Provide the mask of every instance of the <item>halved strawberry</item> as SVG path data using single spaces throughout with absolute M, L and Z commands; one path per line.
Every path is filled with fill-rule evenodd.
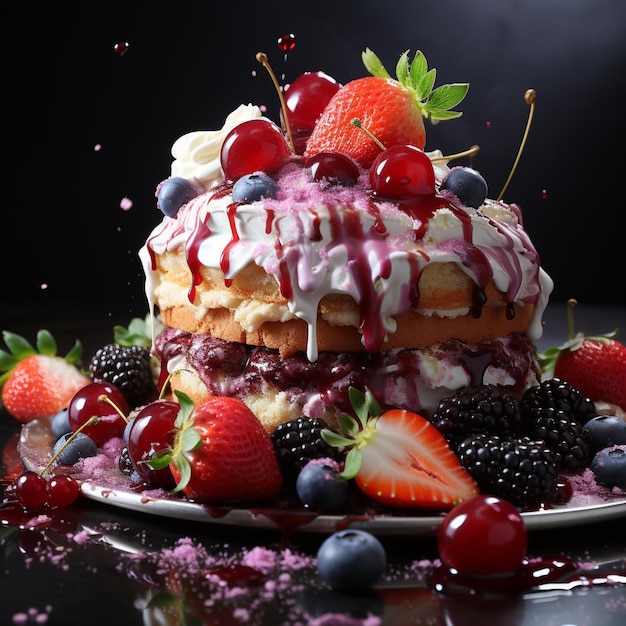
M 569 339 L 560 346 L 548 348 L 538 356 L 544 375 L 561 379 L 595 402 L 604 402 L 617 406 L 626 412 L 626 346 L 615 339 L 617 330 L 603 335 L 589 336 L 574 332 L 573 309 L 578 302 L 571 298 L 568 302 L 568 323 Z
M 242 401 L 232 398 L 213 396 L 196 407 L 185 394 L 177 391 L 176 395 L 181 407 L 175 426 L 177 430 L 172 451 L 152 459 L 150 464 L 153 469 L 159 469 L 168 463 L 177 485 L 173 491 L 183 491 L 190 499 L 206 502 L 218 502 L 240 500 L 261 500 L 275 496 L 281 487 L 282 478 L 271 439 L 256 416 Z
M 380 407 L 369 390 L 363 393 L 351 387 L 350 396 L 358 420 L 348 416 L 341 416 L 338 421 L 343 436 L 328 430 L 323 431 L 322 436 L 330 445 L 349 449 L 342 474 L 343 478 L 354 478 L 357 485 L 367 496 L 376 501 L 389 506 L 443 510 L 449 509 L 460 501 L 468 499 L 478 494 L 478 489 L 472 477 L 465 471 L 441 434 L 430 422 L 418 414 L 400 409 L 387 411 L 380 415 Z
M 25 423 L 37 418 L 51 416 L 66 408 L 73 395 L 80 389 L 91 382 L 88 376 L 79 369 L 82 347 L 77 340 L 71 351 L 64 357 L 57 356 L 57 344 L 48 330 L 40 330 L 37 335 L 36 349 L 24 338 L 14 333 L 4 331 L 3 338 L 10 352 L 0 350 L 0 386 L 2 390 L 2 402 L 9 413 L 18 420 Z
M 418 51 L 410 64 L 407 51 L 402 54 L 396 66 L 397 80 L 392 78 L 379 59 L 369 48 L 361 55 L 365 68 L 373 75 L 354 80 L 341 87 L 328 103 L 307 141 L 304 155 L 308 158 L 322 152 L 340 152 L 357 161 L 362 167 L 369 168 L 382 149 L 380 143 L 387 149 L 395 145 L 410 144 L 422 149 L 425 145 L 424 117 L 437 121 L 459 117 L 461 113 L 450 110 L 464 98 L 469 88 L 467 83 L 442 85 L 434 89 L 435 69 L 430 69 L 422 52 Z M 355 118 L 369 132 L 365 133 L 354 125 Z

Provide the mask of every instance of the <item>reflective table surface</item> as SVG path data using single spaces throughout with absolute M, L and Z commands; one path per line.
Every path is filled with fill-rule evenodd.
M 24 513 L 9 505 L 0 509 L 0 624 L 45 624 L 62 626 L 119 624 L 123 626 L 187 624 L 273 626 L 383 625 L 468 626 L 483 622 L 492 626 L 611 626 L 624 623 L 626 605 L 626 517 L 595 520 L 591 515 L 576 523 L 529 530 L 528 559 L 570 559 L 581 566 L 579 574 L 552 588 L 529 588 L 513 593 L 474 592 L 452 589 L 440 592 L 431 584 L 431 575 L 439 564 L 435 533 L 386 533 L 380 536 L 388 556 L 387 573 L 375 588 L 359 595 L 331 591 L 316 574 L 315 555 L 326 534 L 277 527 L 253 528 L 163 517 L 112 506 L 106 502 L 80 498 L 73 506 L 40 516 Z M 2 411 L 0 418 L 1 477 L 19 465 L 16 449 L 21 424 Z M 590 333 L 605 332 L 626 321 L 624 309 L 588 311 L 577 316 L 577 327 Z M 110 328 L 67 328 L 67 332 L 83 341 L 86 356 L 112 337 Z M 546 332 L 540 348 L 564 339 L 565 314 L 547 314 Z M 28 337 L 30 328 L 10 328 Z M 64 330 L 51 328 L 56 337 L 63 336 Z

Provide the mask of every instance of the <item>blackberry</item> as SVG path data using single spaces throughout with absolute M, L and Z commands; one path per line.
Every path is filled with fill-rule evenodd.
M 511 388 L 487 384 L 463 389 L 451 396 L 440 401 L 433 414 L 431 421 L 449 442 L 456 442 L 472 434 L 485 433 L 503 436 L 515 434 L 519 431 L 522 420 L 517 401 Z
M 542 443 L 524 437 L 518 439 L 477 434 L 468 437 L 458 445 L 457 452 L 460 462 L 469 474 L 473 477 L 482 493 L 501 497 L 521 508 L 530 508 L 555 501 L 557 494 L 557 477 L 558 469 L 556 459 L 552 451 Z
M 557 378 L 553 378 L 544 381 L 539 384 L 526 390 L 520 401 L 520 410 L 524 419 L 545 407 L 552 407 L 563 411 L 582 426 L 588 421 L 597 415 L 595 405 L 592 400 L 586 397 L 568 383 Z
M 291 486 L 295 486 L 295 482 L 300 471 L 310 460 L 318 458 L 329 458 L 339 461 L 341 457 L 341 452 L 324 441 L 321 436 L 321 431 L 328 427 L 325 421 L 319 418 L 300 417 L 280 424 L 270 436 L 274 446 L 285 483 Z
M 126 398 L 131 409 L 148 403 L 156 399 L 158 393 L 152 370 L 150 353 L 144 348 L 136 345 L 130 346 L 123 346 L 112 342 L 97 350 L 90 362 L 89 367 L 90 376 L 95 381 L 103 381 L 114 385 L 120 389 Z
M 526 434 L 531 438 L 541 440 L 554 452 L 559 467 L 568 472 L 576 472 L 581 471 L 589 464 L 590 458 L 589 443 L 582 433 L 582 428 L 579 423 L 563 410 L 552 407 L 545 407 L 533 411 L 526 426 Z
M 568 472 L 582 471 L 590 462 L 590 451 L 588 442 L 581 432 L 585 423 L 597 416 L 594 402 L 586 397 L 568 383 L 557 378 L 552 378 L 526 390 L 520 401 L 520 411 L 523 418 L 523 433 L 531 438 L 543 440 L 555 453 L 559 467 Z

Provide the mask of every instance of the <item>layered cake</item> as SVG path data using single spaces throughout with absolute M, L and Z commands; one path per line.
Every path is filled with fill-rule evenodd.
M 174 142 L 171 175 L 157 187 L 157 203 L 164 215 L 140 251 L 150 306 L 167 328 L 154 337 L 153 348 L 174 388 L 184 391 L 197 403 L 210 395 L 239 397 L 253 410 L 270 434 L 280 424 L 300 416 L 323 419 L 332 426 L 337 416 L 350 410 L 348 387 L 369 388 L 382 407 L 406 408 L 429 416 L 441 398 L 473 384 L 509 385 L 518 395 L 541 378 L 533 346 L 542 333 L 542 315 L 553 286 L 523 225 L 520 207 L 487 198 L 485 180 L 472 168 L 454 164 L 438 150 L 425 152 L 422 118 L 446 119 L 439 109 L 419 103 L 420 123 L 402 129 L 403 110 L 376 111 L 376 103 L 363 102 L 352 108 L 344 102 L 357 81 L 341 86 L 319 72 L 287 88 L 281 126 L 267 119 L 256 105 L 241 105 L 227 117 L 220 131 L 193 131 Z M 289 102 L 290 90 L 299 90 L 295 101 L 317 100 L 308 131 Z M 374 75 L 366 88 L 371 95 L 379 88 L 411 91 L 398 80 Z M 329 94 L 319 102 L 320 83 Z

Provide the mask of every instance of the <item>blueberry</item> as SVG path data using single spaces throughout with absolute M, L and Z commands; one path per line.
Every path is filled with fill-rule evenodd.
M 365 531 L 354 529 L 349 529 L 336 532 L 325 539 L 317 553 L 317 566 L 320 577 L 335 590 L 348 591 L 356 591 L 368 589 L 381 578 L 386 568 L 387 563 L 386 552 L 380 541 L 373 535 Z
M 179 209 L 198 195 L 197 191 L 190 181 L 181 177 L 171 177 L 163 182 L 158 189 L 157 194 L 157 206 L 167 217 L 175 217 Z
M 52 433 L 56 439 L 60 438 L 63 435 L 71 432 L 71 428 L 69 423 L 68 412 L 67 407 L 54 415 L 51 419 L 51 427 Z
M 602 449 L 595 455 L 590 465 L 590 469 L 594 473 L 596 482 L 600 485 L 610 488 L 617 487 L 626 491 L 626 446 L 615 446 Z
M 277 184 L 275 180 L 268 175 L 261 172 L 245 175 L 238 179 L 233 186 L 232 195 L 233 200 L 237 202 L 253 202 L 265 198 L 275 198 L 277 191 Z
M 602 449 L 616 445 L 621 445 L 626 444 L 626 421 L 612 415 L 599 415 L 586 422 L 583 427 L 582 433 L 589 444 L 591 453 L 595 453 Z
M 73 436 L 73 433 L 66 433 L 57 440 L 53 448 L 53 455 L 57 453 L 66 443 L 72 437 L 72 439 L 62 451 L 57 458 L 56 462 L 60 464 L 71 465 L 75 464 L 80 458 L 94 457 L 97 453 L 97 444 L 88 436 L 81 432 Z
M 475 208 L 481 206 L 487 196 L 488 190 L 487 184 L 481 174 L 472 168 L 459 166 L 451 169 L 447 176 L 443 181 L 441 185 L 441 189 L 446 189 L 454 193 L 457 197 L 465 206 Z
M 315 508 L 337 510 L 345 505 L 348 495 L 348 482 L 340 476 L 335 468 L 315 462 L 310 462 L 299 472 L 296 482 L 296 490 L 299 498 L 303 504 Z

